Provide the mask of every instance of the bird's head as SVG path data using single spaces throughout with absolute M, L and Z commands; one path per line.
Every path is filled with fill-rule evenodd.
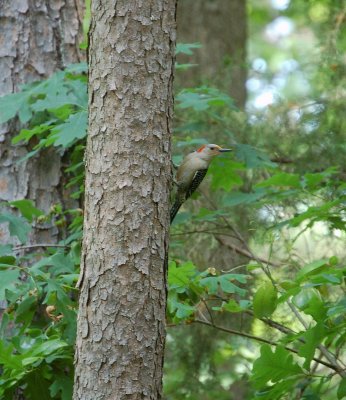
M 206 160 L 210 160 L 214 157 L 224 152 L 228 152 L 232 151 L 232 149 L 228 149 L 222 148 L 219 146 L 215 144 L 207 144 L 202 146 L 198 149 L 196 151 L 200 156 L 202 158 Z

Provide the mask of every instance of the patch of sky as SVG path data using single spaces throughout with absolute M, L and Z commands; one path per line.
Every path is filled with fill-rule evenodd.
M 271 23 L 266 26 L 265 30 L 265 34 L 268 39 L 269 40 L 274 42 L 279 40 L 290 35 L 294 30 L 294 25 L 293 21 L 289 18 L 284 16 L 280 16 L 272 21 Z
M 267 62 L 262 58 L 256 58 L 252 63 L 252 67 L 254 71 L 264 73 L 267 69 Z
M 290 3 L 290 0 L 271 0 L 271 3 L 272 7 L 278 10 L 283 10 L 287 9 Z
M 247 90 L 248 90 L 251 92 L 257 92 L 263 85 L 263 81 L 259 80 L 261 79 L 253 78 L 251 78 L 247 80 L 246 85 Z

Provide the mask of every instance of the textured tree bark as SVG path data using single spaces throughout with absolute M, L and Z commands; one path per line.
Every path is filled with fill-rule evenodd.
M 81 61 L 83 56 L 79 49 L 79 44 L 82 39 L 82 16 L 84 9 L 84 0 L 0 0 L 0 36 L 1 40 L 0 53 L 0 96 L 18 91 L 21 84 L 43 79 L 51 75 L 55 70 L 64 68 L 68 64 Z M 34 200 L 36 206 L 47 212 L 53 203 L 62 203 L 66 200 L 62 196 L 61 173 L 61 157 L 56 151 L 50 150 L 43 152 L 37 157 L 18 164 L 18 160 L 26 155 L 28 151 L 26 146 L 21 145 L 11 146 L 11 138 L 19 132 L 20 126 L 15 121 L 0 126 L 0 201 L 8 201 L 26 198 Z M 56 241 L 57 230 L 51 224 L 41 224 L 36 227 L 31 238 L 31 242 L 45 242 L 51 243 Z M 9 241 L 6 225 L 0 224 L 0 244 Z
M 86 196 L 82 270 L 80 280 L 81 289 L 77 333 L 74 399 L 161 399 L 163 357 L 165 338 L 165 321 L 166 287 L 164 267 L 167 253 L 169 221 L 169 195 L 171 179 L 170 140 L 173 98 L 172 87 L 174 60 L 176 0 L 93 0 L 89 52 L 89 131 L 86 155 Z
M 198 63 L 198 66 L 182 73 L 181 79 L 184 79 L 184 85 L 198 85 L 206 79 L 210 80 L 231 95 L 235 100 L 238 107 L 243 108 L 246 100 L 246 93 L 245 84 L 247 75 L 246 56 L 247 23 L 246 16 L 246 0 L 181 0 L 178 4 L 178 13 L 177 17 L 178 23 L 178 42 L 187 43 L 200 42 L 203 47 L 195 51 L 193 56 L 188 56 L 187 62 Z

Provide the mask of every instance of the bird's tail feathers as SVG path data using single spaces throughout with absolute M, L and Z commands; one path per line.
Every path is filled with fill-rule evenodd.
M 182 204 L 180 201 L 176 201 L 172 207 L 171 206 L 170 215 L 170 222 L 172 225 L 172 223 L 180 208 Z

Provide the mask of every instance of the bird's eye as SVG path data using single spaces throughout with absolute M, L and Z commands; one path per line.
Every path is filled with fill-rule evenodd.
M 215 147 L 210 147 L 211 150 L 215 150 Z

